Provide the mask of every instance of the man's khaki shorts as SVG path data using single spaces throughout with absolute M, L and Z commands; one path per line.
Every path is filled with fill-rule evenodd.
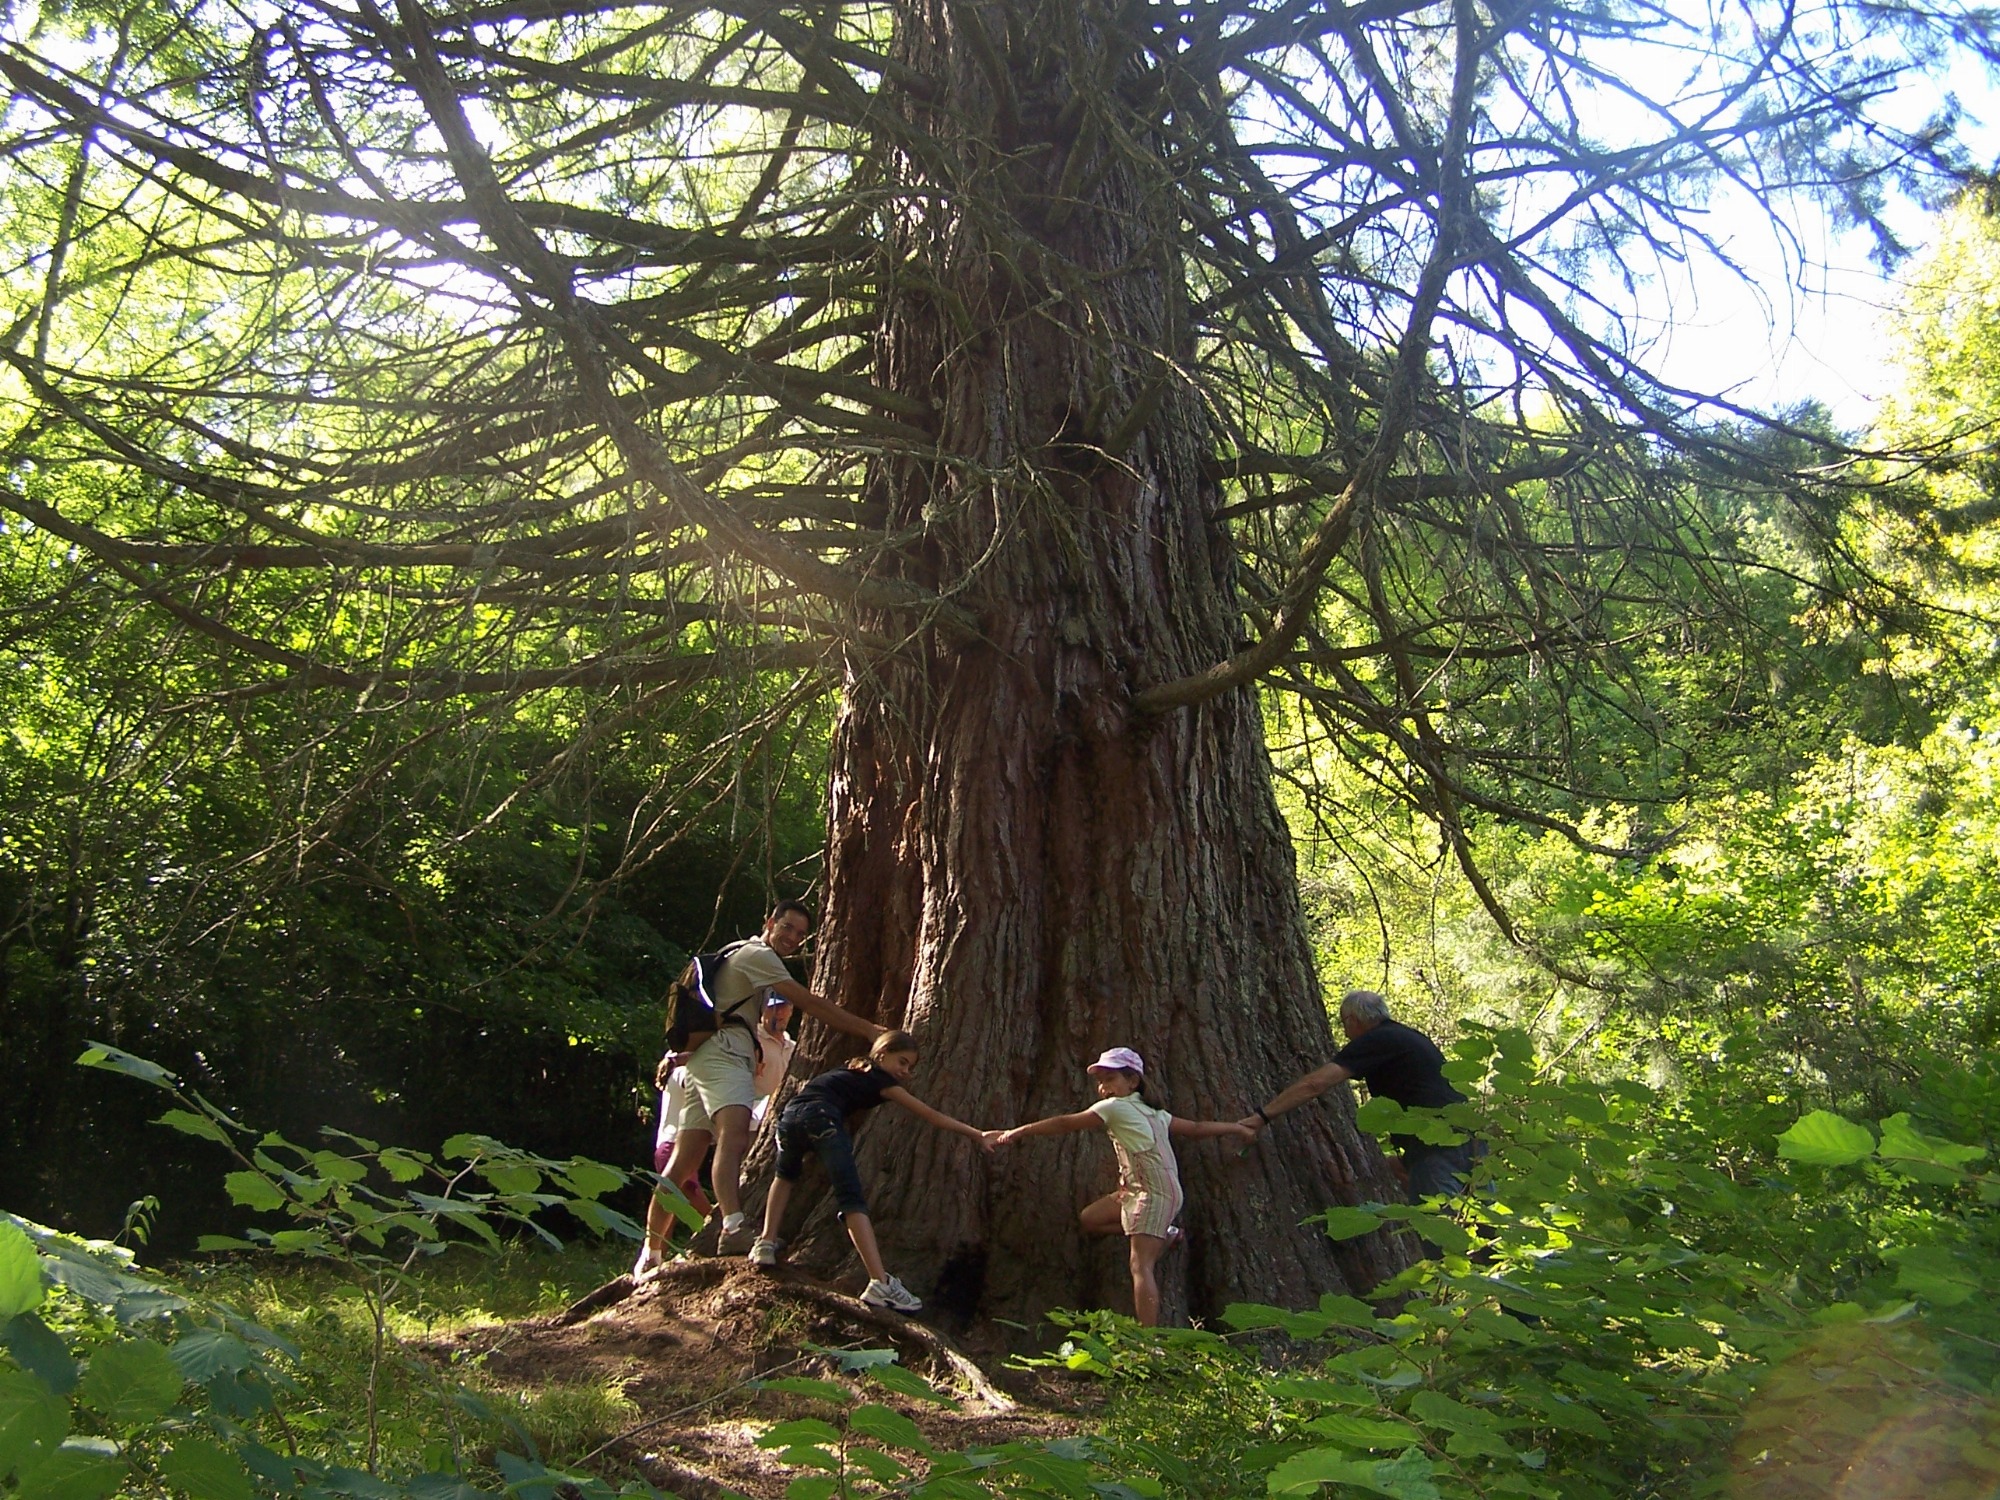
M 749 1109 L 757 1098 L 754 1086 L 756 1044 L 743 1028 L 728 1025 L 697 1049 L 687 1064 L 685 1102 L 676 1125 L 679 1130 L 713 1130 L 712 1117 L 722 1109 L 739 1106 Z

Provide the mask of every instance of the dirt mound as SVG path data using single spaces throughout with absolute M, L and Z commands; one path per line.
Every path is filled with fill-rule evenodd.
M 499 1386 L 530 1390 L 553 1384 L 618 1387 L 636 1410 L 630 1426 L 571 1463 L 609 1473 L 625 1467 L 690 1500 L 710 1500 L 728 1491 L 775 1500 L 803 1470 L 786 1464 L 756 1442 L 774 1423 L 805 1417 L 840 1424 L 844 1407 L 794 1389 L 764 1389 L 758 1382 L 807 1378 L 838 1383 L 861 1402 L 902 1413 L 937 1450 L 1072 1436 L 1085 1426 L 1078 1403 L 1094 1404 L 1092 1386 L 1035 1371 L 984 1369 L 945 1337 L 918 1321 L 879 1311 L 792 1270 L 761 1274 L 735 1259 L 691 1259 L 669 1265 L 657 1279 L 638 1287 L 624 1276 L 591 1293 L 555 1319 L 471 1330 L 435 1341 L 431 1353 L 451 1360 L 475 1359 Z M 897 1392 L 859 1366 L 885 1357 L 862 1351 L 896 1350 L 898 1364 L 951 1398 L 949 1405 Z M 925 1460 L 907 1445 L 896 1456 L 921 1474 Z

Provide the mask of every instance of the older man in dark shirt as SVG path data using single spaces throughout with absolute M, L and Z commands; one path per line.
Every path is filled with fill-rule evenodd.
M 1407 1108 L 1434 1108 L 1464 1101 L 1464 1096 L 1443 1077 L 1443 1054 L 1429 1036 L 1392 1018 L 1385 997 L 1370 989 L 1348 990 L 1341 1003 L 1340 1021 L 1349 1043 L 1328 1063 L 1300 1078 L 1239 1123 L 1260 1131 L 1283 1113 L 1321 1095 L 1338 1082 L 1359 1077 L 1373 1096 L 1388 1098 Z M 1412 1136 L 1396 1135 L 1390 1139 L 1402 1151 L 1409 1189 L 1414 1199 L 1462 1192 L 1475 1149 L 1471 1139 L 1454 1146 L 1430 1145 Z

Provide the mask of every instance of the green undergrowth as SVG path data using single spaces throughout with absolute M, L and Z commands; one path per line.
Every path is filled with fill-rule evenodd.
M 78 1061 L 159 1089 L 173 1104 L 155 1122 L 220 1149 L 228 1194 L 250 1221 L 239 1236 L 204 1237 L 223 1261 L 176 1275 L 140 1270 L 130 1250 L 0 1213 L 0 1500 L 107 1500 L 112 1493 L 222 1500 L 663 1500 L 662 1491 L 596 1451 L 638 1416 L 617 1385 L 498 1385 L 481 1367 L 492 1340 L 453 1341 L 455 1332 L 556 1310 L 621 1267 L 640 1228 L 601 1200 L 628 1181 L 626 1172 L 580 1158 L 550 1160 L 475 1134 L 451 1138 L 434 1156 L 327 1130 L 324 1145 L 302 1145 L 248 1126 L 152 1061 L 97 1045 Z M 787 1487 L 790 1500 L 819 1500 L 869 1489 L 945 1496 L 1040 1492 L 1046 1484 L 1083 1485 L 1076 1500 L 1093 1498 L 1088 1443 L 1021 1441 L 956 1454 L 935 1449 L 910 1419 L 871 1395 L 952 1406 L 955 1402 L 882 1349 L 825 1350 L 843 1379 L 786 1378 L 747 1383 L 828 1410 L 775 1425 L 758 1441 L 804 1473 Z M 555 1226 L 603 1238 L 580 1253 L 564 1247 Z
M 582 1158 L 548 1159 L 475 1134 L 455 1136 L 433 1155 L 330 1130 L 305 1145 L 247 1125 L 151 1061 L 99 1045 L 78 1061 L 158 1089 L 171 1105 L 156 1122 L 213 1149 L 246 1224 L 239 1235 L 204 1237 L 201 1248 L 226 1258 L 176 1276 L 139 1270 L 130 1252 L 0 1213 L 0 1496 L 25 1500 L 101 1500 L 115 1492 L 221 1500 L 461 1500 L 505 1493 L 531 1500 L 594 1500 L 658 1494 L 639 1477 L 565 1469 L 630 1422 L 622 1391 L 550 1383 L 523 1394 L 487 1379 L 476 1344 L 452 1346 L 450 1333 L 558 1308 L 606 1278 L 629 1254 L 640 1227 L 603 1201 L 629 1181 L 624 1171 Z M 596 1248 L 567 1255 L 557 1228 Z
M 512 1244 L 488 1256 L 445 1255 L 414 1266 L 410 1291 L 388 1314 L 394 1333 L 408 1340 L 551 1315 L 628 1268 L 631 1257 L 623 1243 L 601 1244 L 580 1241 L 556 1250 L 532 1244 Z M 246 1258 L 175 1266 L 175 1277 L 192 1289 L 233 1302 L 273 1325 L 299 1326 L 333 1319 L 365 1333 L 365 1309 L 348 1296 L 342 1276 L 333 1267 Z
M 624 1246 L 579 1242 L 558 1250 L 520 1243 L 486 1256 L 460 1251 L 413 1265 L 404 1295 L 387 1313 L 389 1332 L 404 1353 L 381 1368 L 376 1396 L 380 1416 L 380 1467 L 396 1472 L 440 1467 L 462 1453 L 483 1465 L 524 1431 L 552 1464 L 577 1459 L 638 1418 L 618 1384 L 544 1383 L 528 1391 L 487 1377 L 481 1357 L 445 1353 L 435 1343 L 445 1335 L 551 1315 L 626 1268 L 630 1257 Z M 373 1329 L 368 1305 L 339 1269 L 321 1264 L 242 1258 L 217 1264 L 176 1267 L 177 1281 L 189 1291 L 233 1307 L 299 1348 L 292 1375 L 297 1384 L 290 1421 L 302 1433 L 356 1433 L 365 1426 Z M 335 1440 L 315 1445 L 322 1458 L 337 1459 L 346 1444 Z
M 1432 1253 L 1366 1299 L 1330 1294 L 1310 1309 L 1233 1305 L 1214 1328 L 1155 1332 L 1103 1313 L 1075 1315 L 1055 1363 L 1103 1377 L 1115 1395 L 1087 1466 L 1091 1483 L 1198 1500 L 1321 1493 L 1440 1500 L 1509 1495 L 1585 1500 L 1724 1495 L 1762 1500 L 1920 1492 L 1930 1500 L 1987 1500 L 2000 1486 L 2000 1177 L 1988 1171 L 2000 1076 L 1983 1062 L 1956 1068 L 1918 1090 L 1910 1108 L 1870 1121 L 1800 1104 L 1764 1083 L 1748 1037 L 1716 1036 L 1709 1066 L 1670 1090 L 1556 1064 L 1516 1031 L 1475 1031 L 1449 1069 L 1476 1102 L 1443 1111 L 1404 1112 L 1384 1100 L 1363 1107 L 1364 1126 L 1447 1142 L 1475 1128 L 1489 1145 L 1468 1196 L 1450 1203 L 1333 1207 L 1317 1223 L 1336 1240 L 1385 1233 L 1419 1236 Z
M 1518 1030 L 1472 1030 L 1448 1067 L 1471 1103 L 1419 1113 L 1371 1100 L 1363 1127 L 1447 1143 L 1474 1131 L 1486 1145 L 1468 1195 L 1444 1203 L 1338 1205 L 1301 1228 L 1342 1240 L 1387 1234 L 1427 1253 L 1367 1298 L 1332 1292 L 1307 1309 L 1234 1304 L 1209 1328 L 1149 1331 L 1102 1311 L 1067 1315 L 1067 1341 L 1040 1361 L 1103 1379 L 1113 1397 L 1090 1436 L 940 1450 L 878 1395 L 949 1402 L 881 1349 L 840 1352 L 841 1378 L 764 1381 L 807 1407 L 758 1439 L 788 1473 L 786 1500 L 1201 1500 L 1320 1495 L 1420 1500 L 1816 1499 L 1829 1494 L 1923 1493 L 1927 1500 L 1989 1500 L 2000 1486 L 2000 1192 L 1993 1156 L 2000 1069 L 1979 1056 L 1912 1070 L 1908 1095 L 1890 1112 L 1803 1091 L 1751 1030 L 1684 1034 L 1668 1081 L 1645 1083 L 1606 1063 L 1631 1054 L 1630 1037 L 1544 1049 Z M 103 1500 L 115 1491 L 203 1500 L 657 1500 L 643 1478 L 585 1463 L 631 1417 L 617 1388 L 498 1389 L 473 1356 L 437 1359 L 456 1330 L 550 1311 L 615 1270 L 628 1250 L 619 1237 L 582 1251 L 536 1251 L 521 1236 L 565 1217 L 618 1237 L 634 1228 L 598 1201 L 623 1175 L 594 1163 L 536 1158 L 479 1137 L 456 1138 L 436 1160 L 348 1137 L 316 1149 L 251 1134 L 145 1061 L 95 1048 L 85 1059 L 173 1093 L 164 1124 L 232 1150 L 231 1196 L 272 1225 L 220 1243 L 231 1259 L 172 1280 L 139 1274 L 125 1252 L 0 1216 L 0 1498 Z

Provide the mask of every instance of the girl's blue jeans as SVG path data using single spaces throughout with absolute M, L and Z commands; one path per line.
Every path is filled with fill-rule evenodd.
M 808 1151 L 816 1153 L 829 1174 L 839 1214 L 867 1213 L 868 1205 L 853 1153 L 853 1142 L 845 1121 L 830 1107 L 814 1099 L 796 1100 L 786 1107 L 779 1119 L 776 1177 L 786 1181 L 797 1181 Z

